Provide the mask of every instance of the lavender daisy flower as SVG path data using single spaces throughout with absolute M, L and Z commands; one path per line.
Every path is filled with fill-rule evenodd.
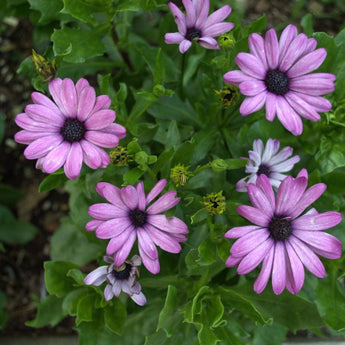
M 106 280 L 107 284 L 104 291 L 104 296 L 106 301 L 111 300 L 114 296 L 118 297 L 122 291 L 131 297 L 134 302 L 141 306 L 147 303 L 144 295 L 141 291 L 141 285 L 136 281 L 136 277 L 139 276 L 139 272 L 138 268 L 141 264 L 141 259 L 138 255 L 134 255 L 131 260 L 126 261 L 120 266 L 116 266 L 112 257 L 108 256 L 103 257 L 104 261 L 110 264 L 110 265 L 101 266 L 91 272 L 85 277 L 84 282 L 87 285 L 99 286 Z
M 293 294 L 298 293 L 303 285 L 305 276 L 304 266 L 313 274 L 319 278 L 325 277 L 325 269 L 317 254 L 330 259 L 336 259 L 340 257 L 342 244 L 337 238 L 321 231 L 336 226 L 342 219 L 341 214 L 337 212 L 329 212 L 319 213 L 313 208 L 301 216 L 304 210 L 320 197 L 326 188 L 326 184 L 320 183 L 312 186 L 306 190 L 308 179 L 307 171 L 303 168 L 296 178 L 288 176 L 281 183 L 275 196 L 271 185 L 267 176 L 263 174 L 258 177 L 257 184 L 248 184 L 248 194 L 253 206 L 242 205 L 237 208 L 238 213 L 256 225 L 241 226 L 230 229 L 224 236 L 228 238 L 238 238 L 231 248 L 229 257 L 226 262 L 227 266 L 232 267 L 238 265 L 237 274 L 248 274 L 262 262 L 261 271 L 254 284 L 254 291 L 259 294 L 264 290 L 271 275 L 274 294 L 281 294 L 285 288 Z
M 52 96 L 53 101 L 41 93 L 33 92 L 32 99 L 34 103 L 26 106 L 25 112 L 17 115 L 15 121 L 23 129 L 15 134 L 15 140 L 19 143 L 28 145 L 24 152 L 26 159 L 37 159 L 36 167 L 47 173 L 52 173 L 63 166 L 66 176 L 72 180 L 79 176 L 83 161 L 92 169 L 105 168 L 110 162 L 109 155 L 102 148 L 111 148 L 118 145 L 120 139 L 126 136 L 126 131 L 123 126 L 113 123 L 116 116 L 115 111 L 108 109 L 112 100 L 106 95 L 96 97 L 95 91 L 85 79 L 80 79 L 75 86 L 71 79 L 67 78 L 62 80 L 58 78 L 49 82 L 49 91 Z
M 326 58 L 327 52 L 323 47 L 315 50 L 317 43 L 316 39 L 309 38 L 304 34 L 297 34 L 297 28 L 293 25 L 288 25 L 281 34 L 279 42 L 274 29 L 267 30 L 264 40 L 260 35 L 254 33 L 249 36 L 249 43 L 250 53 L 239 53 L 236 58 L 236 62 L 241 70 L 231 71 L 224 75 L 225 82 L 239 86 L 241 93 L 247 96 L 241 105 L 240 112 L 244 116 L 259 110 L 266 104 L 266 119 L 272 122 L 276 114 L 279 120 L 285 128 L 295 135 L 300 135 L 303 130 L 301 117 L 317 122 L 320 118 L 319 112 L 328 112 L 331 108 L 331 103 L 320 95 L 334 92 L 335 75 L 327 73 L 310 73 L 318 68 Z
M 278 153 L 280 145 L 279 140 L 269 138 L 264 148 L 263 142 L 259 139 L 254 140 L 253 147 L 253 151 L 249 151 L 249 158 L 243 158 L 248 160 L 248 164 L 246 165 L 245 172 L 251 174 L 237 182 L 236 186 L 236 190 L 240 192 L 247 192 L 247 185 L 251 183 L 256 183 L 257 177 L 263 174 L 267 176 L 272 186 L 278 188 L 282 180 L 286 178 L 286 175 L 281 173 L 289 171 L 292 169 L 295 163 L 299 162 L 300 158 L 297 154 L 289 159 L 294 150 L 290 147 L 285 147 Z
M 182 54 L 186 52 L 190 47 L 193 41 L 208 49 L 219 49 L 218 42 L 213 38 L 231 30 L 235 24 L 232 23 L 222 22 L 225 18 L 229 16 L 231 12 L 231 7 L 228 5 L 223 6 L 208 17 L 209 9 L 209 0 L 182 0 L 187 14 L 183 14 L 181 10 L 173 3 L 169 2 L 169 7 L 174 16 L 179 32 L 173 33 L 167 33 L 165 36 L 165 42 L 168 44 L 179 44 L 179 49 Z
M 101 203 L 90 206 L 88 214 L 96 219 L 87 222 L 86 231 L 95 231 L 98 238 L 110 240 L 106 250 L 107 255 L 114 254 L 114 261 L 116 266 L 121 266 L 125 261 L 131 250 L 137 237 L 138 243 L 139 252 L 145 266 L 151 273 L 155 274 L 159 272 L 160 268 L 156 245 L 165 251 L 172 253 L 179 253 L 181 250 L 180 242 L 186 241 L 184 234 L 188 232 L 186 224 L 178 218 L 174 217 L 168 218 L 161 213 L 177 205 L 181 198 L 175 198 L 176 192 L 171 190 L 160 197 L 160 198 L 151 204 L 151 203 L 162 191 L 168 182 L 164 179 L 158 181 L 151 191 L 145 197 L 144 186 L 142 181 L 135 187 L 129 185 L 120 189 L 111 184 L 103 182 L 97 184 L 96 189 L 99 194 L 106 199 L 109 203 Z

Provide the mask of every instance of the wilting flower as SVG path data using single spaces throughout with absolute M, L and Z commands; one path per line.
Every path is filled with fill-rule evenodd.
M 170 177 L 177 187 L 178 186 L 185 186 L 185 185 L 190 177 L 193 175 L 191 171 L 189 171 L 190 166 L 185 166 L 182 164 L 178 164 L 172 168 L 170 172 Z
M 171 190 L 160 197 L 160 198 L 151 204 L 151 203 L 162 191 L 168 182 L 164 179 L 158 181 L 151 191 L 145 197 L 144 186 L 142 181 L 135 187 L 129 185 L 120 189 L 111 184 L 103 182 L 98 183 L 96 187 L 97 192 L 110 203 L 101 203 L 90 206 L 89 211 L 89 215 L 96 218 L 87 223 L 86 230 L 91 231 L 95 230 L 97 237 L 103 239 L 110 239 L 109 243 L 106 250 L 107 255 L 114 254 L 114 259 L 115 265 L 120 266 L 124 263 L 137 237 L 139 252 L 145 266 L 151 273 L 155 274 L 159 272 L 160 268 L 156 245 L 165 251 L 172 253 L 179 253 L 181 250 L 180 242 L 186 241 L 184 234 L 188 232 L 186 224 L 178 218 L 174 217 L 168 218 L 161 213 L 177 205 L 181 198 L 175 198 L 176 192 Z
M 25 112 L 17 115 L 15 121 L 23 130 L 14 135 L 17 142 L 28 145 L 24 152 L 26 159 L 37 159 L 36 167 L 47 173 L 53 173 L 64 165 L 64 170 L 67 177 L 73 179 L 79 176 L 83 161 L 92 169 L 105 168 L 110 162 L 107 152 L 100 147 L 111 148 L 119 144 L 119 140 L 125 136 L 126 131 L 123 126 L 113 123 L 116 116 L 115 111 L 108 109 L 112 100 L 106 95 L 96 97 L 95 91 L 85 79 L 80 79 L 75 86 L 71 79 L 67 78 L 62 80 L 58 78 L 49 82 L 49 91 L 52 96 L 53 101 L 41 93 L 33 92 L 32 99 L 34 103 L 26 106 Z
M 173 33 L 167 33 L 165 36 L 165 42 L 168 44 L 179 44 L 179 49 L 182 54 L 186 52 L 190 47 L 193 41 L 195 41 L 202 46 L 209 49 L 219 49 L 218 44 L 214 37 L 229 31 L 233 28 L 234 23 L 222 22 L 225 18 L 229 16 L 231 12 L 231 7 L 228 5 L 223 6 L 208 17 L 209 9 L 209 0 L 182 0 L 187 14 L 183 14 L 181 10 L 173 3 L 169 2 L 169 7 L 174 16 L 179 32 Z
M 136 277 L 139 276 L 139 272 L 138 268 L 141 264 L 141 259 L 138 255 L 134 255 L 131 260 L 126 261 L 120 266 L 116 266 L 112 257 L 108 256 L 103 257 L 104 261 L 110 264 L 98 267 L 98 268 L 91 272 L 85 277 L 84 282 L 87 285 L 99 286 L 106 280 L 107 284 L 104 291 L 104 296 L 106 301 L 111 300 L 114 296 L 118 297 L 122 291 L 131 297 L 134 302 L 141 306 L 147 303 L 144 295 L 141 291 L 141 285 L 136 281 Z
M 319 112 L 328 112 L 331 108 L 331 103 L 326 99 L 320 96 L 334 91 L 335 75 L 327 73 L 310 73 L 318 68 L 326 57 L 327 53 L 324 48 L 315 49 L 317 43 L 314 38 L 309 38 L 304 34 L 297 34 L 296 26 L 288 25 L 281 34 L 279 42 L 274 29 L 267 30 L 264 40 L 260 35 L 254 33 L 249 36 L 249 43 L 250 53 L 239 53 L 235 59 L 241 71 L 230 71 L 224 75 L 225 82 L 239 86 L 241 93 L 247 96 L 241 105 L 240 112 L 244 116 L 259 110 L 266 104 L 266 119 L 272 122 L 276 114 L 285 128 L 295 135 L 301 135 L 303 128 L 301 117 L 317 122 L 320 118 Z
M 238 238 L 231 248 L 229 257 L 226 262 L 227 266 L 232 267 L 238 265 L 237 274 L 248 274 L 262 262 L 261 271 L 254 284 L 254 291 L 260 293 L 264 290 L 271 275 L 274 294 L 281 294 L 285 288 L 293 294 L 298 293 L 303 285 L 305 276 L 304 266 L 313 274 L 319 278 L 325 277 L 325 269 L 317 254 L 330 259 L 336 259 L 340 257 L 342 244 L 337 238 L 321 231 L 336 226 L 341 220 L 341 214 L 337 212 L 329 212 L 319 213 L 313 208 L 301 216 L 302 212 L 316 200 L 320 197 L 326 188 L 325 184 L 319 183 L 306 190 L 308 179 L 308 172 L 304 169 L 294 178 L 289 176 L 281 183 L 275 196 L 268 178 L 263 174 L 258 177 L 257 184 L 248 184 L 248 194 L 253 206 L 242 205 L 237 208 L 238 213 L 255 225 L 241 226 L 230 229 L 224 236 L 228 238 Z
M 281 173 L 290 171 L 293 167 L 301 158 L 297 155 L 290 158 L 294 150 L 290 147 L 285 147 L 278 153 L 280 145 L 279 140 L 269 138 L 264 148 L 263 142 L 259 139 L 254 140 L 253 147 L 253 151 L 249 151 L 249 158 L 244 158 L 249 161 L 245 168 L 245 172 L 251 174 L 237 182 L 236 186 L 236 190 L 240 192 L 247 192 L 247 185 L 251 183 L 256 183 L 257 177 L 263 174 L 267 176 L 272 186 L 278 188 L 282 180 L 285 179 L 286 175 Z

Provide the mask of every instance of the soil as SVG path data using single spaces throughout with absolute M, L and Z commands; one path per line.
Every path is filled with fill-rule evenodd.
M 26 160 L 23 155 L 24 146 L 14 143 L 13 136 L 19 130 L 14 121 L 15 115 L 23 111 L 25 105 L 31 103 L 30 96 L 33 89 L 29 78 L 17 74 L 16 71 L 20 63 L 26 57 L 31 55 L 32 43 L 32 26 L 28 20 L 23 19 L 19 20 L 11 18 L 0 25 L 1 34 L 0 57 L 0 115 L 4 113 L 6 124 L 5 138 L 0 146 L 0 169 L 1 183 L 9 184 L 24 192 L 24 197 L 14 211 L 19 219 L 30 222 L 38 227 L 40 232 L 32 241 L 25 245 L 11 246 L 5 245 L 6 253 L 0 253 L 0 289 L 7 295 L 7 302 L 6 309 L 9 315 L 7 323 L 3 333 L 7 335 L 56 334 L 73 334 L 74 318 L 67 318 L 57 326 L 35 329 L 25 326 L 25 321 L 34 319 L 36 314 L 36 306 L 33 301 L 33 297 L 43 298 L 46 294 L 44 283 L 43 262 L 49 259 L 49 245 L 51 236 L 58 228 L 62 217 L 68 213 L 68 195 L 61 189 L 55 190 L 48 193 L 38 193 L 38 187 L 45 175 L 35 168 L 35 162 Z M 332 35 L 340 30 L 344 14 L 332 16 L 334 6 L 322 4 L 318 1 L 308 1 L 308 7 L 302 8 L 299 18 L 292 19 L 293 2 L 289 0 L 283 8 L 281 0 L 248 0 L 239 2 L 247 9 L 245 17 L 248 23 L 266 13 L 269 26 L 276 26 L 283 23 L 292 22 L 298 23 L 302 15 L 310 12 L 330 14 L 330 18 L 317 19 L 314 24 L 315 31 L 324 31 Z

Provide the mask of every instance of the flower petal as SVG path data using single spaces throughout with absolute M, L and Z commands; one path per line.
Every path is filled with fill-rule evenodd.
M 263 211 L 253 207 L 245 205 L 242 205 L 237 207 L 237 211 L 240 215 L 248 220 L 253 223 L 260 226 L 267 227 L 269 224 L 271 219 L 270 219 L 269 215 L 265 214 Z
M 79 143 L 77 142 L 73 142 L 70 148 L 70 150 L 66 158 L 66 162 L 64 166 L 64 171 L 67 177 L 71 179 L 75 179 L 79 176 L 82 165 L 83 159 L 83 152 L 81 147 Z
M 165 187 L 167 183 L 167 181 L 166 179 L 163 179 L 159 180 L 147 195 L 146 200 L 146 204 L 148 204 L 154 199 L 162 192 Z
M 207 28 L 217 23 L 221 22 L 225 19 L 230 15 L 232 9 L 231 8 L 229 5 L 225 5 L 214 12 L 209 16 L 204 24 L 200 21 L 197 21 L 197 23 L 203 24 L 203 28 Z M 209 2 L 207 1 L 202 1 L 203 5 L 202 4 L 203 8 L 205 6 L 206 8 L 206 4 L 209 5 Z
M 45 106 L 36 104 L 30 104 L 25 107 L 25 113 L 36 122 L 51 123 L 53 123 L 55 126 L 62 127 L 65 121 L 65 117 L 63 115 L 60 111 L 57 112 Z
M 128 208 L 123 202 L 120 195 L 120 189 L 117 187 L 109 183 L 105 182 L 99 182 L 96 186 L 96 191 L 104 198 L 112 204 L 124 210 L 129 210 Z
M 174 33 L 166 33 L 165 36 L 165 43 L 170 44 L 178 44 L 182 42 L 185 38 L 178 32 Z
M 285 249 L 284 242 L 278 240 L 275 244 L 275 249 L 273 262 L 272 273 L 272 284 L 273 290 L 276 295 L 278 295 L 282 293 L 285 287 L 286 283 L 286 270 Z
M 68 154 L 70 150 L 71 144 L 67 142 L 63 142 L 57 146 L 50 151 L 46 156 L 44 160 L 42 168 L 44 172 L 49 173 L 53 173 L 64 165 Z
M 274 244 L 274 240 L 270 238 L 268 238 L 268 239 L 260 244 L 258 243 L 256 247 L 243 258 L 239 264 L 237 270 L 238 274 L 246 274 L 250 272 L 258 266 L 263 260 Z
M 320 260 L 313 252 L 310 248 L 294 236 L 292 236 L 294 235 L 290 236 L 288 240 L 287 240 L 294 249 L 299 258 L 305 267 L 313 274 L 319 278 L 324 278 L 326 274 L 325 269 L 321 261 Z
M 245 226 L 235 227 L 229 230 L 225 233 L 224 237 L 229 238 L 239 238 L 247 234 L 256 230 L 260 230 L 262 228 L 260 227 L 251 225 L 249 226 Z
M 24 151 L 24 156 L 28 159 L 35 159 L 40 158 L 44 156 L 50 151 L 61 144 L 63 140 L 62 136 L 59 134 L 51 134 L 53 135 L 46 136 L 38 139 L 34 141 L 30 144 L 27 147 Z
M 279 120 L 286 129 L 296 136 L 301 134 L 303 130 L 303 126 L 301 118 L 300 118 L 289 104 L 285 99 L 285 98 L 281 96 L 277 96 L 277 101 L 276 105 L 277 115 Z
M 177 192 L 173 191 L 169 191 L 163 195 L 148 208 L 147 211 L 148 214 L 158 214 L 170 209 L 178 204 L 180 200 L 180 198 L 175 198 Z
M 266 32 L 265 37 L 265 48 L 266 56 L 269 68 L 273 70 L 277 69 L 279 56 L 278 52 L 279 50 L 278 44 L 278 41 L 276 33 L 274 29 L 271 29 Z
M 263 229 L 256 231 L 252 231 L 244 235 L 236 241 L 235 242 L 232 246 L 229 253 L 235 257 L 243 257 L 245 256 L 251 252 L 256 248 L 260 246 L 263 242 L 267 241 L 270 236 L 270 232 L 268 229 L 264 228 Z M 244 273 L 239 273 L 242 274 L 246 274 Z
M 221 23 L 216 23 L 207 27 L 203 29 L 203 36 L 214 37 L 218 36 L 231 30 L 234 26 L 234 24 L 233 23 L 223 22 Z
M 239 70 L 233 70 L 235 71 L 230 71 L 224 74 L 223 78 L 225 82 L 230 84 L 237 85 L 245 81 L 251 81 L 258 80 L 246 74 Z
M 266 90 L 266 86 L 264 82 L 260 80 L 249 80 L 251 81 L 246 81 L 242 82 L 239 86 L 240 90 L 241 93 L 247 96 L 254 96 Z
M 137 230 L 138 242 L 141 247 L 145 253 L 150 259 L 155 260 L 158 258 L 158 254 L 157 249 L 155 245 L 148 232 L 144 229 L 139 227 Z
M 262 210 L 265 214 L 271 217 L 273 216 L 275 210 L 272 207 L 272 205 L 266 196 L 260 188 L 253 184 L 249 184 L 247 187 L 248 193 L 248 195 L 253 206 L 258 209 Z
M 257 79 L 264 80 L 266 76 L 267 71 L 261 62 L 256 56 L 246 53 L 241 52 L 237 55 L 235 59 L 237 64 L 241 69 L 244 73 Z
M 286 264 L 288 276 L 288 280 L 287 285 L 289 291 L 294 294 L 298 293 L 302 287 L 304 283 L 305 274 L 303 265 L 293 248 L 288 241 L 285 242 L 286 256 Z
M 316 50 L 309 53 L 305 55 L 296 62 L 287 72 L 287 76 L 290 78 L 294 78 L 299 76 L 304 75 L 317 69 L 322 63 L 325 59 L 327 55 L 327 51 L 323 48 L 320 48 Z
M 120 195 L 123 202 L 130 210 L 134 210 L 137 208 L 138 204 L 138 195 L 136 190 L 133 186 L 129 185 L 120 189 Z
M 98 146 L 104 147 L 107 148 L 112 148 L 118 145 L 119 141 L 118 137 L 112 134 L 107 133 L 100 131 L 90 131 L 90 130 L 85 132 L 84 138 L 94 144 Z
M 245 116 L 257 111 L 261 109 L 265 103 L 267 94 L 269 94 L 265 91 L 264 91 L 254 96 L 250 97 L 250 96 L 245 98 L 240 107 L 240 111 L 241 115 Z
M 254 284 L 254 291 L 257 293 L 261 293 L 265 288 L 267 284 L 271 274 L 272 267 L 275 249 L 273 245 L 266 255 L 263 260 L 262 268 L 259 275 Z
M 98 286 L 102 284 L 106 279 L 108 266 L 101 266 L 91 272 L 85 277 L 84 282 L 87 285 L 93 285 Z
M 248 41 L 251 54 L 255 56 L 259 59 L 266 70 L 268 70 L 265 48 L 265 44 L 264 40 L 261 36 L 256 33 L 253 33 L 249 36 Z
M 315 231 L 328 229 L 333 227 L 337 225 L 341 222 L 342 218 L 341 214 L 339 212 L 329 211 L 331 212 L 326 212 L 315 215 L 305 215 L 298 218 L 293 221 L 292 225 L 294 229 L 302 230 Z
M 88 214 L 92 217 L 101 220 L 109 220 L 115 218 L 122 217 L 126 217 L 128 216 L 128 212 L 115 206 L 111 204 L 105 203 L 97 203 L 92 205 L 91 205 L 88 210 Z
M 104 109 L 96 112 L 90 115 L 84 123 L 86 130 L 98 130 L 102 129 L 106 127 L 110 124 L 115 121 L 115 112 L 112 110 L 108 109 L 108 110 Z
M 90 87 L 84 87 L 80 92 L 78 95 L 77 117 L 79 121 L 84 122 L 88 117 L 93 110 L 96 100 L 96 96 L 94 88 Z
M 128 256 L 131 250 L 136 238 L 136 231 L 131 231 L 127 240 L 123 245 L 120 250 L 117 251 L 114 255 L 114 262 L 116 266 L 120 266 L 124 263 Z

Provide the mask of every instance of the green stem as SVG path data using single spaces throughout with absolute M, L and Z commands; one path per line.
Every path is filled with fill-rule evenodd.
M 197 167 L 195 171 L 193 173 L 194 176 L 201 172 L 202 171 L 207 169 L 211 167 L 211 163 L 208 163 L 202 166 Z

